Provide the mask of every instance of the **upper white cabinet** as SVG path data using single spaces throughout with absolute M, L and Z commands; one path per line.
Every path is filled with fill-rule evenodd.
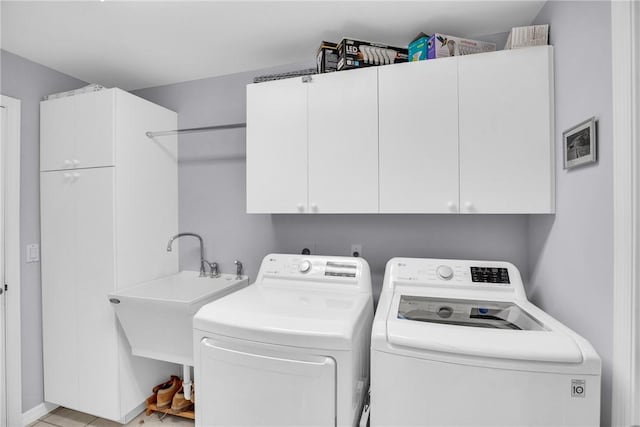
M 115 90 L 104 90 L 92 93 L 49 100 L 41 103 L 40 171 L 107 166 L 114 166 L 114 122 Z
M 553 124 L 553 60 L 551 47 L 545 46 L 459 57 L 460 202 L 462 213 L 549 213 L 554 211 L 554 185 Z
M 247 211 L 254 213 L 285 213 L 306 212 L 308 205 L 307 189 L 308 185 L 307 160 L 308 153 L 307 134 L 307 86 L 298 79 L 287 79 L 277 81 L 248 85 L 247 93 Z
M 457 57 L 414 63 L 405 63 L 379 68 L 379 115 L 380 213 L 458 213 L 459 174 L 458 163 L 458 112 Z
M 148 396 L 151 388 L 175 372 L 175 366 L 167 363 L 133 356 L 107 296 L 112 291 L 174 273 L 178 270 L 177 252 L 166 252 L 166 240 L 178 231 L 177 138 L 173 136 L 151 140 L 145 136 L 145 131 L 177 128 L 177 117 L 175 113 L 118 89 L 109 90 L 42 102 L 42 166 L 60 169 L 60 160 L 79 158 L 81 162 L 68 169 L 41 171 L 41 218 L 44 399 L 49 402 L 123 423 L 128 422 Z
M 247 90 L 247 212 L 254 213 L 348 213 L 377 211 L 378 207 L 377 70 L 371 69 L 313 76 L 308 81 L 298 78 L 248 85 Z
M 378 148 L 377 73 L 375 68 L 326 74 L 314 76 L 312 81 L 307 84 L 309 92 L 308 99 L 309 194 L 309 208 L 312 213 L 359 213 L 376 212 L 378 208 Z
M 553 49 L 549 46 L 537 47 L 393 65 L 312 76 L 304 84 L 301 78 L 249 85 L 247 91 L 247 212 L 253 213 L 554 213 L 553 98 Z

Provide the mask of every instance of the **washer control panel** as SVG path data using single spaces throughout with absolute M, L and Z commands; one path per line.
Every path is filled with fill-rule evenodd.
M 519 286 L 519 275 L 515 267 L 508 263 L 500 262 L 452 260 L 396 258 L 393 263 L 392 272 L 392 280 L 412 284 L 424 283 L 429 285 L 458 287 L 459 286 L 498 288 L 511 288 Z

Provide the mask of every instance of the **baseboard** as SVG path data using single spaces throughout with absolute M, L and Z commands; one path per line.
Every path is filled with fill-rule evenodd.
M 27 411 L 23 413 L 22 418 L 22 425 L 27 426 L 33 423 L 44 416 L 51 412 L 59 406 L 48 402 L 47 402 L 43 402 Z

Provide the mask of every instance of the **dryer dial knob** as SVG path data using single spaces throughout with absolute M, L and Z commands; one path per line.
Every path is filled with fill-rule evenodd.
M 436 272 L 437 272 L 438 277 L 439 277 L 444 280 L 451 280 L 454 274 L 453 270 L 450 266 L 442 265 L 438 267 Z
M 451 317 L 453 313 L 454 310 L 450 307 L 446 306 L 443 306 L 438 309 L 437 313 L 440 318 L 447 319 Z
M 302 261 L 298 268 L 301 273 L 308 273 L 311 269 L 312 265 L 310 261 L 306 260 L 305 260 L 303 261 Z

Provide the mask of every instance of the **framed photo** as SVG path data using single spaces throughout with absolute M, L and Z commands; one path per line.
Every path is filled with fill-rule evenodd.
M 577 166 L 596 162 L 597 158 L 596 123 L 595 117 L 593 117 L 565 131 L 563 136 L 564 169 L 570 169 Z

